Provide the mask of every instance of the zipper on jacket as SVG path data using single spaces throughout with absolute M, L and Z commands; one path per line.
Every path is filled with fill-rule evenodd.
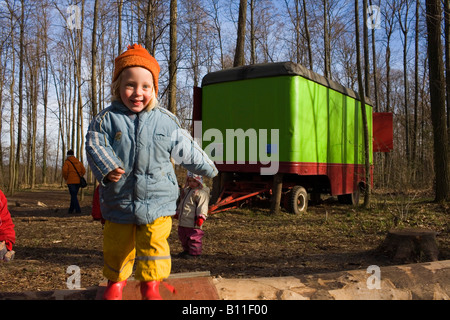
M 187 197 L 192 190 L 193 189 L 188 188 L 190 189 L 186 194 L 184 197 L 184 200 L 183 198 L 181 209 L 180 216 L 180 218 L 184 210 L 185 202 L 187 198 Z
M 134 156 L 133 171 L 133 179 L 136 180 L 136 175 L 135 177 L 136 171 L 137 162 L 138 156 L 137 158 L 138 152 L 138 138 L 139 126 L 140 120 L 139 113 L 135 113 L 136 118 L 134 120 L 133 118 L 135 133 L 134 131 L 135 139 L 135 148 L 134 152 L 135 152 Z M 136 218 L 136 203 L 135 205 L 136 195 L 137 181 L 134 181 L 133 193 L 132 195 L 133 213 Z
M 185 196 L 182 203 L 184 205 L 181 207 L 181 211 L 179 215 L 181 220 L 181 218 L 182 214 L 184 210 L 183 211 L 185 203 L 185 202 L 188 197 L 188 196 L 190 193 L 191 192 L 195 192 L 195 189 L 188 188 L 190 189 Z M 194 220 L 194 224 L 193 226 L 195 229 L 195 225 L 197 217 L 197 206 L 196 204 L 195 216 Z

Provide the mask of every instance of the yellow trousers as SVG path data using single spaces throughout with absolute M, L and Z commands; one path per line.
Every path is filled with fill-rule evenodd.
M 160 281 L 170 276 L 171 266 L 170 248 L 167 240 L 170 234 L 172 226 L 172 217 L 160 217 L 152 223 L 147 225 L 121 224 L 113 223 L 109 221 L 105 221 L 104 231 L 103 248 L 104 262 L 103 275 L 109 280 L 118 282 L 125 280 L 131 276 L 134 264 L 136 261 L 135 279 L 142 281 Z

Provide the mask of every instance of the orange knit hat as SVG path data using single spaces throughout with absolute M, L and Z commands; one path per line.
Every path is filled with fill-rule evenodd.
M 115 60 L 115 65 L 113 78 L 113 82 L 116 81 L 120 74 L 125 68 L 134 67 L 142 67 L 148 70 L 152 73 L 154 81 L 155 90 L 155 94 L 158 95 L 158 81 L 159 77 L 160 67 L 156 59 L 150 55 L 148 51 L 140 45 L 136 44 L 132 44 L 134 45 L 128 46 L 128 50 L 118 56 Z

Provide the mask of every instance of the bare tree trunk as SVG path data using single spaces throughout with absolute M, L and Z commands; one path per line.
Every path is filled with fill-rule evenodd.
M 428 102 L 425 102 L 424 98 L 425 94 L 425 85 L 428 75 L 428 62 L 427 55 L 423 61 L 423 66 L 422 70 L 423 70 L 421 91 L 420 93 L 422 98 L 421 101 L 421 112 L 420 131 L 421 141 L 424 141 L 424 138 L 426 134 L 425 131 L 425 108 L 426 110 L 425 104 L 428 104 Z M 420 144 L 420 149 L 419 156 L 421 163 L 425 163 L 425 147 L 423 143 Z M 425 178 L 424 170 L 422 170 L 421 175 L 421 179 L 424 180 Z
M 404 36 L 403 49 L 403 58 L 404 92 L 405 90 L 404 97 L 405 119 L 405 136 L 406 160 L 410 163 L 411 154 L 410 151 L 410 140 L 409 117 L 408 102 L 409 90 L 408 69 L 407 62 L 408 56 L 407 58 L 408 42 L 408 19 L 410 0 L 405 0 L 404 2 L 406 5 L 406 12 L 404 16 L 404 23 L 402 20 L 401 9 L 402 11 L 402 6 L 399 7 L 398 18 L 399 24 L 401 28 L 402 32 Z
M 386 68 L 386 104 L 384 112 L 391 112 L 391 45 L 391 38 L 393 33 L 394 27 L 394 15 L 390 13 L 395 11 L 395 9 L 391 7 L 386 7 L 381 11 L 385 13 L 384 19 L 385 23 L 386 39 L 385 60 Z M 390 170 L 386 169 L 388 168 L 392 158 L 390 153 L 384 153 L 384 162 L 383 166 L 385 167 L 383 178 L 383 182 L 385 186 L 388 185 L 390 177 Z
M 21 0 L 21 15 L 20 20 L 19 53 L 19 99 L 18 122 L 18 127 L 17 146 L 15 165 L 15 183 L 14 189 L 18 188 L 20 183 L 19 179 L 20 165 L 20 157 L 22 150 L 22 125 L 23 103 L 23 84 L 24 78 L 23 74 L 24 62 L 24 40 L 25 18 L 25 0 Z
M 32 118 L 32 105 L 33 91 L 34 85 L 32 69 L 29 67 L 24 69 L 25 74 L 29 76 L 25 77 L 28 82 L 25 82 L 26 111 L 24 115 L 26 119 L 26 126 L 24 132 L 26 135 L 23 148 L 23 177 L 22 181 L 24 185 L 30 185 L 30 175 L 29 177 L 30 169 L 30 152 L 32 128 L 31 120 Z M 25 59 L 30 56 L 26 49 L 25 54 Z M 25 47 L 29 49 L 29 46 Z
M 372 50 L 373 76 L 374 92 L 375 112 L 380 112 L 379 107 L 378 79 L 377 61 L 376 50 L 375 32 L 375 28 L 372 28 L 371 30 Z M 385 173 L 385 168 L 383 168 L 384 160 L 384 153 L 377 153 L 373 155 L 374 157 L 374 164 L 376 169 L 377 167 L 381 177 L 381 181 L 383 181 Z M 369 5 L 372 6 L 372 0 L 369 0 Z
M 302 47 L 302 39 L 301 41 L 302 36 L 300 30 L 300 22 L 301 18 L 300 9 L 300 0 L 294 0 L 294 7 L 295 12 L 292 14 L 290 11 L 289 5 L 289 1 L 285 0 L 286 7 L 288 11 L 291 18 L 292 23 L 294 27 L 295 37 L 295 48 L 294 46 L 295 52 L 295 62 L 299 64 L 303 62 L 301 49 Z
M 16 170 L 16 166 L 14 161 L 15 141 L 14 137 L 15 127 L 14 113 L 15 105 L 14 93 L 15 89 L 15 66 L 16 62 L 14 46 L 14 35 L 11 38 L 11 51 L 10 55 L 12 60 L 11 67 L 12 69 L 10 87 L 10 98 L 11 96 L 10 105 L 10 144 L 9 167 L 9 173 L 10 179 L 8 188 L 9 194 L 13 195 L 15 191 L 16 173 L 15 175 Z M 13 17 L 11 13 L 11 32 L 13 29 Z
M 369 51 L 368 42 L 369 44 L 368 37 L 367 16 L 368 2 L 367 0 L 363 0 L 363 35 L 364 57 L 364 73 L 365 91 L 365 95 L 370 98 L 370 70 Z
M 43 158 L 42 163 L 42 183 L 47 185 L 48 173 L 47 161 L 48 153 L 47 130 L 48 99 L 49 89 L 49 68 L 48 61 L 49 57 L 48 46 L 48 28 L 49 28 L 48 24 L 47 9 L 44 9 L 45 20 L 43 46 L 44 44 L 44 66 L 43 71 L 41 68 L 41 78 L 43 89 L 43 106 L 44 110 L 43 131 L 43 139 L 42 154 Z
M 147 13 L 146 32 L 147 36 L 146 43 L 147 49 L 153 57 L 156 53 L 156 47 L 158 39 L 161 37 L 165 29 L 165 26 L 158 26 L 159 4 L 161 7 L 161 1 L 156 0 L 148 1 Z M 178 49 L 177 51 L 177 57 L 178 55 Z M 178 16 L 177 19 L 178 21 Z
M 238 25 L 237 36 L 236 48 L 234 60 L 234 67 L 242 66 L 245 65 L 245 42 L 246 26 L 247 4 L 247 0 L 240 0 Z
M 143 19 L 136 19 L 137 21 L 138 26 L 137 31 L 137 42 L 139 43 L 143 43 L 141 42 L 146 40 L 144 38 L 143 40 L 142 31 L 144 26 L 144 22 Z M 144 16 L 142 10 L 141 2 L 140 0 L 136 0 L 136 13 L 135 11 L 136 16 L 140 17 Z
M 189 41 L 189 46 L 188 50 L 190 59 L 190 64 L 189 68 L 191 68 L 193 74 L 192 78 L 194 87 L 198 87 L 200 82 L 200 58 L 201 52 L 208 49 L 202 47 L 201 39 L 204 35 L 204 30 L 202 26 L 204 22 L 200 13 L 201 11 L 198 1 L 188 1 L 188 6 L 185 19 L 188 19 L 189 23 L 188 24 L 187 37 Z
M 94 5 L 93 27 L 91 53 L 92 57 L 91 62 L 92 60 L 91 86 L 91 106 L 92 118 L 98 113 L 97 90 L 97 27 L 98 19 L 99 1 L 95 0 Z
M 413 167 L 414 181 L 417 179 L 416 175 L 417 169 L 416 171 L 417 158 L 416 154 L 417 142 L 418 115 L 419 93 L 419 22 L 420 18 L 419 11 L 419 7 L 420 5 L 419 0 L 416 0 L 416 6 L 415 37 L 415 67 L 414 76 L 415 80 L 414 99 L 414 119 L 412 137 L 412 159 L 411 157 Z
M 450 0 L 444 0 L 444 6 L 445 12 L 444 10 L 445 24 L 445 57 L 446 79 L 446 86 L 447 118 L 447 127 L 448 137 L 450 140 Z
M 295 35 L 295 62 L 299 64 L 302 63 L 301 46 L 301 41 L 300 22 L 300 6 L 299 1 L 301 0 L 294 0 L 294 4 L 295 10 L 294 14 L 290 14 L 289 1 L 285 0 L 286 8 L 288 11 L 291 18 L 292 23 L 293 23 Z
M 432 119 L 434 139 L 434 158 L 436 187 L 435 194 L 435 201 L 442 202 L 449 199 L 449 183 L 448 160 L 448 142 L 445 112 L 445 86 L 441 36 L 441 18 L 442 16 L 440 4 L 440 0 L 426 0 L 426 14 L 428 38 L 429 74 L 430 84 L 431 114 Z
M 105 91 L 107 91 L 104 84 L 106 83 L 105 76 L 106 72 L 105 71 L 105 66 L 106 54 L 107 50 L 105 47 L 105 36 L 106 30 L 105 23 L 102 19 L 101 22 L 101 36 L 100 40 L 101 54 L 100 62 L 99 79 L 100 85 L 98 93 L 99 111 L 99 112 L 103 110 L 104 110 L 106 101 L 105 95 Z
M 58 103 L 59 119 L 58 138 L 58 142 L 56 167 L 54 179 L 56 181 L 57 177 L 56 173 L 58 170 L 58 165 L 63 163 L 63 161 L 58 161 L 60 148 L 59 147 L 60 140 L 62 145 L 61 151 L 63 159 L 66 152 L 66 147 L 64 129 L 69 129 L 64 124 L 65 116 L 66 118 L 65 112 L 68 111 L 64 106 L 66 106 L 65 99 L 65 87 L 66 81 L 65 83 L 66 72 L 60 72 L 60 77 L 59 81 L 56 78 L 56 74 L 53 65 L 52 61 L 50 59 L 50 67 L 53 78 L 56 96 Z M 58 87 L 58 82 L 60 83 Z M 62 186 L 62 179 L 61 184 Z
M 38 79 L 39 57 L 40 48 L 39 41 L 36 47 L 36 52 L 33 70 L 29 71 L 33 74 L 32 79 L 32 85 L 33 85 L 31 89 L 32 93 L 31 102 L 31 118 L 30 120 L 31 124 L 30 131 L 31 141 L 28 141 L 30 153 L 30 161 L 29 180 L 30 188 L 34 190 L 36 179 L 36 147 L 37 125 L 37 117 L 38 95 Z
M 169 73 L 169 111 L 176 115 L 177 109 L 176 103 L 177 85 L 177 49 L 177 0 L 171 0 L 170 3 L 170 50 Z
M 254 14 L 255 4 L 255 0 L 250 0 L 250 13 L 251 17 L 250 22 L 250 31 L 251 51 L 251 57 L 250 64 L 255 64 L 256 62 L 256 40 L 255 31 Z
M 151 29 L 152 21 L 152 14 L 153 10 L 152 1 L 148 1 L 146 16 L 146 28 L 145 37 L 144 41 L 146 49 L 150 52 L 152 52 L 151 47 L 152 49 L 152 27 Z
M 94 5 L 93 21 L 93 25 L 91 49 L 91 56 L 92 54 L 91 61 L 92 66 L 91 81 L 91 97 L 92 101 L 91 106 L 91 117 L 95 117 L 99 110 L 97 96 L 99 90 L 97 88 L 98 79 L 97 70 L 98 45 L 97 34 L 98 17 L 99 5 L 99 1 L 95 0 Z M 92 174 L 89 175 L 89 180 L 91 180 Z M 95 187 L 97 182 L 94 180 Z
M 375 30 L 376 29 L 372 28 L 372 55 L 373 67 L 374 87 L 375 111 L 380 113 L 379 106 L 379 102 L 378 83 L 378 73 L 377 66 L 376 47 L 375 34 Z M 372 0 L 369 1 L 370 5 L 371 7 L 372 5 Z
M 359 94 L 361 106 L 363 124 L 364 136 L 365 170 L 365 186 L 364 207 L 368 208 L 370 204 L 370 195 L 371 191 L 370 178 L 370 162 L 368 134 L 368 129 L 366 111 L 364 87 L 362 77 L 361 58 L 360 45 L 359 22 L 359 6 L 358 1 L 360 0 L 355 0 L 355 32 L 356 36 L 357 66 L 358 80 Z
M 308 53 L 309 63 L 309 67 L 311 71 L 313 68 L 313 61 L 311 44 L 310 35 L 308 24 L 307 11 L 306 4 L 306 0 L 303 0 L 304 21 L 305 29 L 305 34 L 307 42 Z
M 77 137 L 76 154 L 80 161 L 83 161 L 83 147 L 84 143 L 83 124 L 83 118 L 82 87 L 81 66 L 82 62 L 83 48 L 84 13 L 85 7 L 85 0 L 82 0 L 81 19 L 81 28 L 78 33 L 79 37 L 78 48 L 79 48 L 77 60 L 77 67 L 76 74 L 78 87 L 77 92 L 77 98 L 78 104 L 76 117 L 74 114 L 74 119 L 76 119 L 77 129 Z
M 214 24 L 217 32 L 218 42 L 219 42 L 220 56 L 221 68 L 224 69 L 225 67 L 224 55 L 223 50 L 223 44 L 221 28 L 219 18 L 219 13 L 218 2 L 219 1 L 215 0 L 213 1 L 214 19 Z
M 76 96 L 77 76 L 77 66 L 75 64 L 74 69 L 75 68 L 73 75 L 75 76 L 69 80 L 70 86 L 71 90 L 70 94 L 69 99 L 69 103 L 72 103 L 72 114 L 68 113 L 68 117 L 67 119 L 69 123 L 71 119 L 72 125 L 72 131 L 70 135 L 69 136 L 69 131 L 67 131 L 68 137 L 67 136 L 68 146 L 70 145 L 70 149 L 74 150 L 75 153 L 76 149 L 75 146 L 76 138 L 75 140 L 76 135 L 77 119 L 76 114 L 77 116 L 76 105 L 76 99 L 75 94 Z M 75 63 L 76 64 L 78 60 L 76 59 L 75 48 L 76 47 L 74 44 L 74 59 Z M 71 96 L 73 100 L 70 100 Z M 76 156 L 78 157 L 78 155 L 76 152 Z M 73 87 L 72 84 L 72 79 L 73 81 Z M 72 116 L 72 118 L 69 117 Z M 69 128 L 69 126 L 66 127 Z
M 118 36 L 118 54 L 119 56 L 122 52 L 122 18 L 123 4 L 123 0 L 119 0 L 118 3 L 118 32 L 117 30 Z
M 385 52 L 386 74 L 386 105 L 385 112 L 391 112 L 391 44 L 391 38 L 394 30 L 394 16 L 386 13 L 384 21 L 387 23 L 385 28 L 386 32 L 386 47 Z M 393 11 L 393 9 L 385 7 L 385 11 L 390 10 L 388 11 Z
M 331 77 L 331 72 L 330 51 L 330 41 L 329 36 L 328 15 L 328 0 L 323 0 L 323 5 L 324 9 L 323 13 L 324 15 L 323 20 L 324 18 L 324 75 L 327 79 Z
M 81 28 L 79 34 L 80 38 L 79 47 L 78 59 L 77 70 L 78 94 L 78 102 L 77 123 L 78 121 L 77 130 L 77 151 L 78 159 L 83 163 L 84 153 L 84 125 L 82 95 L 82 86 L 81 67 L 83 52 L 83 40 L 84 20 L 85 4 L 85 0 L 82 0 L 81 19 Z M 84 189 L 80 189 L 80 195 L 82 201 L 84 198 Z

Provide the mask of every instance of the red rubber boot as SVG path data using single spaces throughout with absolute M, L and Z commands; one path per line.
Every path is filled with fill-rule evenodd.
M 142 300 L 162 300 L 162 298 L 159 292 L 159 287 L 160 281 L 150 281 L 146 282 L 144 281 L 140 283 L 140 289 L 142 297 Z
M 122 295 L 123 289 L 126 285 L 127 284 L 127 280 L 116 282 L 108 280 L 108 283 L 105 291 L 103 295 L 103 300 L 122 300 Z

